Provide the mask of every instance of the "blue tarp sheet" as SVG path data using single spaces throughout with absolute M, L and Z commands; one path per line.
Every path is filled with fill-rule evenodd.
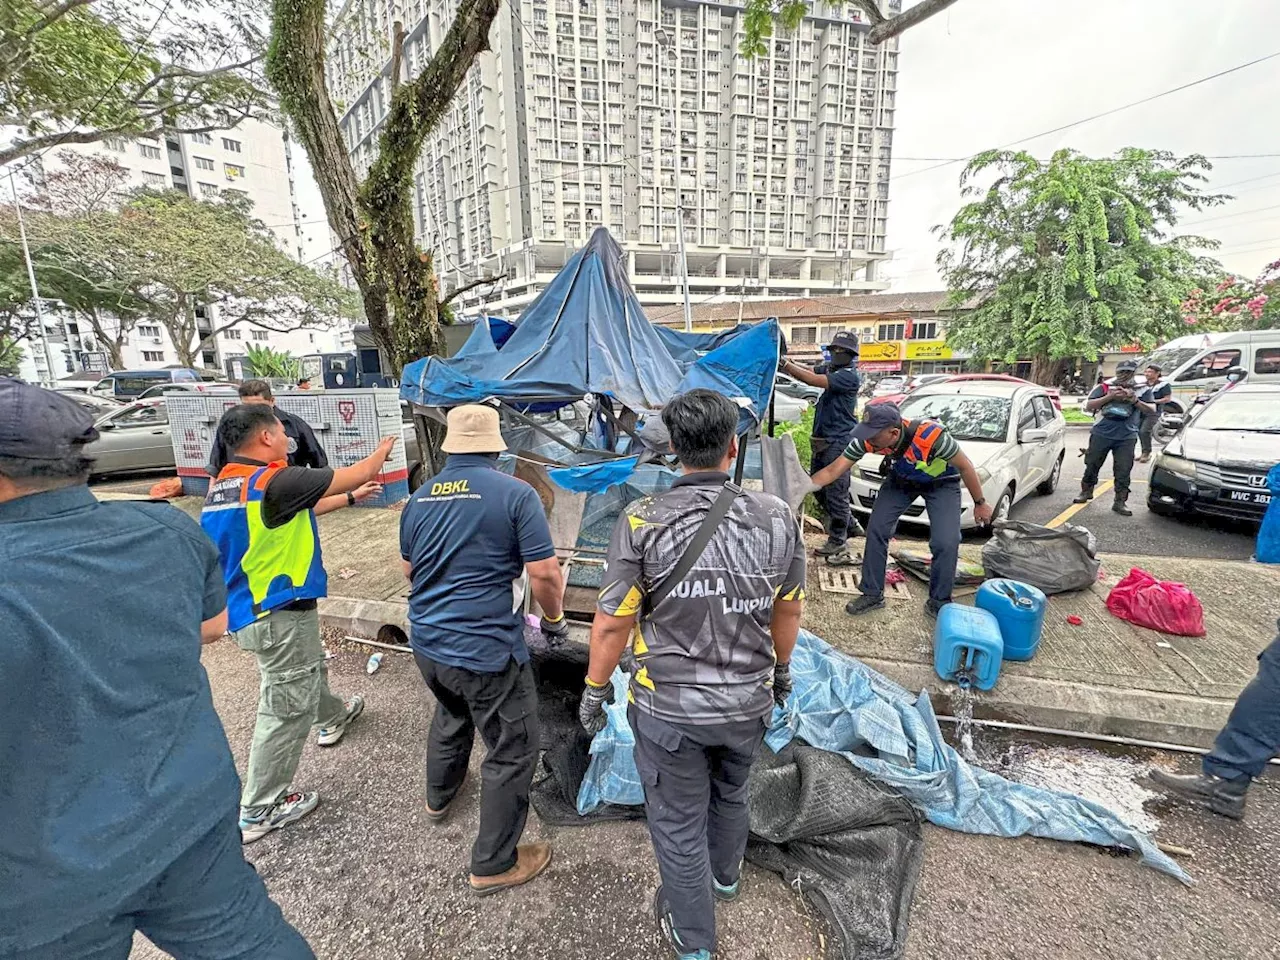
M 658 410 L 682 389 L 706 385 L 735 399 L 744 398 L 754 420 L 762 419 L 778 356 L 777 323 L 771 320 L 713 335 L 684 334 L 657 327 L 647 319 L 626 277 L 620 248 L 604 228 L 599 228 L 525 311 L 504 343 L 496 329 L 486 338 L 481 324 L 454 358 L 427 357 L 404 367 L 400 398 L 426 406 L 445 407 L 497 398 L 526 405 L 539 401 L 553 405 L 595 394 L 611 397 L 636 412 Z
M 627 482 L 637 465 L 638 457 L 628 457 L 586 465 L 555 468 L 547 469 L 547 475 L 555 484 L 569 491 L 589 493 L 600 493 L 614 486 Z
M 475 322 L 471 334 L 461 349 L 454 354 L 453 360 L 470 357 L 493 357 L 510 337 L 516 328 L 516 325 L 500 317 L 482 317 Z
M 577 399 L 589 394 L 610 395 L 635 410 L 659 408 L 676 390 L 683 371 L 645 315 L 626 278 L 620 248 L 603 227 L 592 236 L 522 314 L 517 327 L 495 357 L 425 358 L 406 365 L 402 377 L 401 398 L 429 406 L 451 406 L 495 397 L 515 401 L 533 399 Z
M 766 743 L 776 752 L 797 736 L 816 747 L 837 752 L 875 778 L 898 789 L 934 823 L 958 831 L 1008 837 L 1024 835 L 1104 846 L 1122 846 L 1140 852 L 1143 862 L 1188 883 L 1190 879 L 1174 861 L 1158 850 L 1152 839 L 1100 805 L 1074 795 L 1018 784 L 970 764 L 944 741 L 926 693 L 915 696 L 859 662 L 839 652 L 809 632 L 802 630 L 791 662 L 794 691 L 787 715 L 776 709 Z M 643 802 L 643 791 L 633 759 L 634 739 L 626 720 L 626 675 L 614 672 L 615 704 L 607 707 L 609 725 L 592 741 L 591 763 L 578 796 L 578 811 L 586 814 L 602 802 L 635 805 Z M 878 756 L 867 758 L 851 751 L 870 746 Z

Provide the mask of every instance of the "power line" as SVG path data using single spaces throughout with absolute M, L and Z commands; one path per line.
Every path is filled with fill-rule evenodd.
M 1002 150 L 1063 131 L 1125 110 L 1151 102 L 1275 58 L 1280 57 L 1280 51 L 1273 53 L 1189 82 L 1090 116 L 1003 144 L 995 149 Z M 890 180 L 901 179 L 941 168 L 965 160 L 971 160 L 973 156 L 956 160 L 952 160 L 890 177 Z M 1240 157 L 1245 155 L 1234 155 Z
M 1176 224 L 1179 228 L 1189 226 L 1249 215 L 1269 210 L 1280 209 L 1280 204 L 1276 204 L 1268 206 L 1257 208 L 1233 214 L 1228 214 L 1186 221 Z

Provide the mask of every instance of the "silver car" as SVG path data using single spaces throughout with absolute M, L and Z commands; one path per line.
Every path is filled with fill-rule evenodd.
M 175 462 L 165 401 L 163 397 L 136 401 L 106 414 L 94 423 L 101 436 L 85 448 L 85 455 L 95 459 L 90 474 L 97 476 L 127 472 L 175 470 Z

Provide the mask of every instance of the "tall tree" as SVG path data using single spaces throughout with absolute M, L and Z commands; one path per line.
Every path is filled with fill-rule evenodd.
M 269 105 L 259 65 L 263 38 L 253 24 L 254 9 L 225 0 L 168 0 L 160 6 L 116 0 L 3 0 L 0 4 L 0 124 L 17 131 L 8 145 L 0 148 L 0 165 L 65 144 L 93 143 L 112 137 L 159 136 L 163 130 L 192 132 L 225 129 L 247 117 L 266 115 Z
M 0 335 L 0 375 L 7 376 L 17 376 L 20 370 L 23 353 L 23 349 L 19 343 Z
M 1183 325 L 1180 305 L 1203 278 L 1221 267 L 1195 251 L 1217 247 L 1215 242 L 1192 236 L 1173 236 L 1180 209 L 1199 210 L 1224 202 L 1227 197 L 1202 192 L 1208 162 L 1201 156 L 1178 158 L 1168 152 L 1127 149 L 1110 158 L 1095 159 L 1064 149 L 1043 162 L 1024 152 L 989 151 L 971 161 L 961 176 L 962 194 L 970 200 L 939 233 L 950 246 L 938 255 L 938 266 L 960 311 L 948 327 L 948 341 L 978 358 L 1006 362 L 1033 359 L 1033 379 L 1051 383 L 1062 365 L 1073 358 L 1095 359 L 1101 349 L 1137 342 L 1148 345 Z

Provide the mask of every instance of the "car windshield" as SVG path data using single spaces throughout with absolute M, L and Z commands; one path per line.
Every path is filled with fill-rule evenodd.
M 1164 348 L 1158 349 L 1149 355 L 1138 360 L 1138 371 L 1144 370 L 1149 364 L 1155 364 L 1161 368 L 1162 376 L 1170 376 L 1183 364 L 1203 352 L 1204 347 L 1184 347 L 1182 348 Z
M 1224 395 L 1208 404 L 1194 421 L 1195 428 L 1223 431 L 1242 431 L 1268 433 L 1280 433 L 1280 405 L 1270 396 L 1244 394 L 1236 396 Z
M 934 419 L 943 423 L 958 441 L 1006 441 L 1011 405 L 1011 400 L 1006 397 L 954 394 L 934 395 L 925 396 L 914 395 L 903 401 L 899 409 L 905 419 Z

